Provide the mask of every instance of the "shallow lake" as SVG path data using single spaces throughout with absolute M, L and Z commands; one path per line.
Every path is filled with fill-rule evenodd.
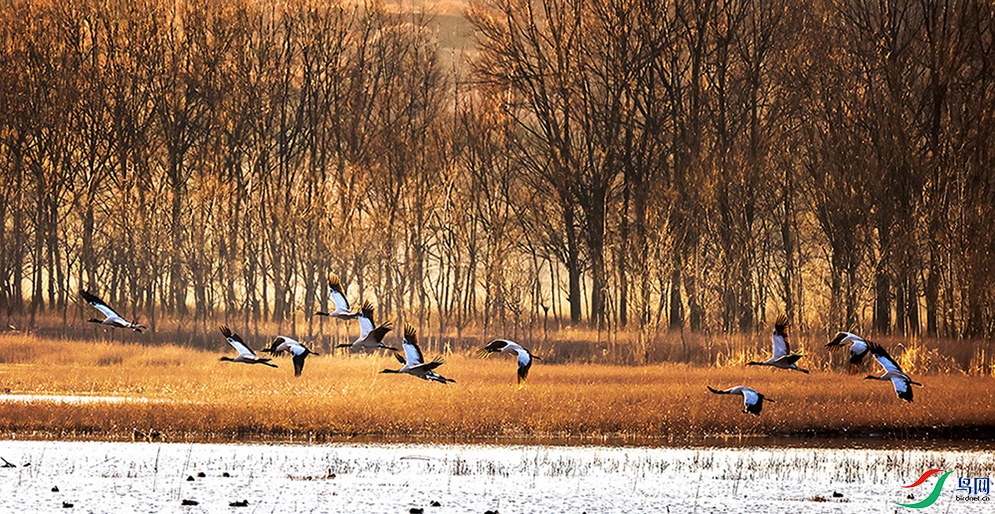
M 937 512 L 995 512 L 993 502 L 957 500 L 958 478 L 989 478 L 995 476 L 995 454 L 983 451 L 754 448 L 651 448 L 385 444 L 286 445 L 9 441 L 0 441 L 0 457 L 14 466 L 0 468 L 0 512 L 254 512 L 317 512 L 406 513 L 420 507 L 427 514 L 499 512 L 503 514 L 523 513 L 686 512 L 916 512 L 895 504 L 923 501 L 931 494 L 940 474 L 915 487 L 903 489 L 932 467 L 952 472 L 930 510 Z M 245 499 L 247 507 L 230 506 Z M 184 499 L 198 504 L 184 506 Z

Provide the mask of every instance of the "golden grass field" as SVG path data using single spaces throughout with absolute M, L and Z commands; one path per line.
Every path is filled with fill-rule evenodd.
M 720 367 L 667 364 L 639 366 L 535 363 L 526 389 L 517 390 L 512 356 L 448 355 L 439 373 L 458 382 L 447 386 L 406 376 L 378 374 L 381 369 L 400 367 L 390 355 L 343 355 L 309 357 L 301 378 L 295 378 L 289 357 L 276 358 L 279 369 L 217 361 L 222 354 L 168 346 L 44 340 L 24 334 L 0 335 L 0 428 L 5 437 L 122 440 L 146 437 L 170 441 L 243 441 L 247 440 L 320 441 L 352 439 L 484 442 L 623 443 L 658 445 L 720 442 L 723 437 L 859 437 L 874 433 L 911 441 L 926 438 L 961 438 L 966 433 L 995 434 L 995 377 L 958 374 L 912 374 L 927 387 L 915 389 L 916 403 L 900 402 L 889 383 L 861 379 L 867 373 L 880 374 L 874 363 L 865 363 L 865 373 L 855 376 L 816 370 L 810 374 L 733 365 Z M 725 387 L 747 384 L 774 399 L 759 418 L 742 413 L 742 397 L 711 395 L 704 386 Z M 24 395 L 123 396 L 146 401 L 62 403 L 15 398 Z

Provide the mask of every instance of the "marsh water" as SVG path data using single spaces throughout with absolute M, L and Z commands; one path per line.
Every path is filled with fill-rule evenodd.
M 837 449 L 769 447 L 673 448 L 570 446 L 375 444 L 209 444 L 31 441 L 0 441 L 0 455 L 14 467 L 0 467 L 0 510 L 7 512 L 56 512 L 71 504 L 76 512 L 408 512 L 414 508 L 432 514 L 496 511 L 503 513 L 694 512 L 896 512 L 896 502 L 912 503 L 926 498 L 937 481 L 935 476 L 915 488 L 905 488 L 929 468 L 952 470 L 959 479 L 995 476 L 995 456 L 983 450 Z M 995 508 L 991 503 L 958 500 L 957 479 L 945 483 L 935 504 L 944 512 L 974 512 Z

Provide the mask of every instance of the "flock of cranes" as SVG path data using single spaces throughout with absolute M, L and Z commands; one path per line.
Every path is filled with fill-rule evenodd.
M 374 305 L 365 301 L 360 310 L 352 311 L 339 278 L 333 275 L 329 280 L 330 297 L 335 308 L 329 312 L 319 311 L 314 314 L 345 321 L 357 319 L 361 330 L 359 336 L 353 343 L 336 345 L 337 347 L 363 351 L 390 350 L 402 365 L 400 369 L 383 369 L 382 374 L 405 374 L 442 384 L 455 383 L 455 380 L 444 377 L 435 370 L 445 363 L 439 356 L 426 363 L 419 345 L 416 330 L 410 323 L 404 327 L 402 350 L 383 344 L 383 338 L 393 329 L 389 320 L 377 326 L 374 320 Z M 849 343 L 849 370 L 851 375 L 856 374 L 867 354 L 871 354 L 884 370 L 881 376 L 868 375 L 864 378 L 891 382 L 899 399 L 913 402 L 912 385 L 923 387 L 921 383 L 913 381 L 883 347 L 849 332 L 840 332 L 826 345 L 829 351 L 843 350 Z M 791 352 L 787 334 L 788 318 L 783 314 L 777 318 L 772 336 L 772 357 L 762 362 L 749 361 L 748 366 L 761 366 L 798 371 L 807 375 L 810 371 L 798 367 L 797 362 L 804 355 Z M 494 339 L 477 353 L 482 357 L 504 352 L 515 354 L 518 362 L 517 375 L 519 388 L 523 388 L 534 360 L 541 360 L 519 344 L 505 339 Z M 310 355 L 319 355 L 297 340 L 284 336 L 277 336 L 269 347 L 259 351 L 275 356 L 288 352 L 292 358 L 295 376 L 301 376 L 306 358 Z M 92 317 L 89 322 L 141 332 L 147 327 L 136 322 L 127 321 L 105 302 L 87 291 L 80 291 L 81 298 L 105 315 L 103 321 Z M 262 365 L 277 368 L 270 357 L 260 357 L 235 333 L 223 324 L 219 329 L 228 342 L 239 354 L 234 358 L 223 356 L 220 361 Z M 711 393 L 725 395 L 739 395 L 743 397 L 745 412 L 759 417 L 765 402 L 775 401 L 750 387 L 741 385 L 723 389 L 706 386 Z
M 848 342 L 850 346 L 849 371 L 852 376 L 857 373 L 864 358 L 868 353 L 872 354 L 885 371 L 881 376 L 867 375 L 865 379 L 891 381 L 898 397 L 907 402 L 913 402 L 912 385 L 924 386 L 912 380 L 882 346 L 864 339 L 850 332 L 840 332 L 826 345 L 830 352 L 843 349 Z M 791 352 L 787 337 L 788 318 L 783 314 L 777 318 L 772 336 L 773 352 L 771 359 L 761 362 L 748 362 L 747 365 L 764 366 L 798 371 L 807 374 L 808 370 L 797 367 L 796 362 L 804 355 Z M 722 390 L 707 386 L 709 391 L 715 394 L 742 395 L 744 400 L 744 412 L 759 416 L 765 402 L 775 402 L 752 388 L 745 386 L 737 386 Z
M 416 328 L 409 324 L 405 326 L 403 340 L 403 357 L 398 349 L 384 344 L 383 339 L 392 329 L 391 323 L 387 321 L 377 326 L 374 320 L 374 306 L 366 301 L 360 310 L 352 312 L 338 277 L 333 276 L 329 280 L 330 297 L 335 307 L 331 312 L 318 311 L 314 314 L 342 320 L 358 320 L 360 331 L 359 337 L 352 343 L 339 345 L 335 347 L 361 351 L 391 350 L 402 366 L 399 370 L 385 369 L 380 373 L 393 374 L 406 374 L 426 380 L 444 384 L 455 383 L 454 379 L 445 378 L 434 370 L 445 362 L 438 356 L 429 362 L 425 361 L 418 343 Z M 219 329 L 230 346 L 239 354 L 235 357 L 221 356 L 220 361 L 260 365 L 277 368 L 270 357 L 261 357 L 236 333 L 223 324 Z M 276 356 L 288 352 L 292 358 L 295 376 L 301 376 L 306 358 L 310 355 L 319 355 L 297 340 L 284 336 L 277 336 L 268 347 L 258 351 Z M 517 353 L 518 364 L 518 388 L 523 387 L 533 360 L 531 353 L 521 345 L 504 339 L 496 339 L 479 352 L 482 357 L 495 352 Z M 84 290 L 80 292 L 81 298 L 105 315 L 105 320 L 91 319 L 87 322 L 99 323 L 115 328 L 124 328 L 142 332 L 146 326 L 126 321 L 108 304 L 96 296 Z

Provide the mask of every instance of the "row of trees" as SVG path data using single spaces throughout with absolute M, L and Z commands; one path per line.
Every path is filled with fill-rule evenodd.
M 50 310 L 74 316 L 76 289 L 86 287 L 154 325 L 163 316 L 204 322 L 220 317 L 316 323 L 311 313 L 327 304 L 326 273 L 339 273 L 355 298 L 375 298 L 384 316 L 458 334 L 474 322 L 486 333 L 493 322 L 525 327 L 587 322 L 599 328 L 685 328 L 695 331 L 749 331 L 763 325 L 773 308 L 810 327 L 872 326 L 878 331 L 982 338 L 995 333 L 995 180 L 992 137 L 995 118 L 995 8 L 988 2 L 961 0 L 607 0 L 478 0 L 465 13 L 476 34 L 476 48 L 452 70 L 442 64 L 432 17 L 324 1 L 4 1 L 0 16 L 0 233 L 0 307 L 9 320 Z

